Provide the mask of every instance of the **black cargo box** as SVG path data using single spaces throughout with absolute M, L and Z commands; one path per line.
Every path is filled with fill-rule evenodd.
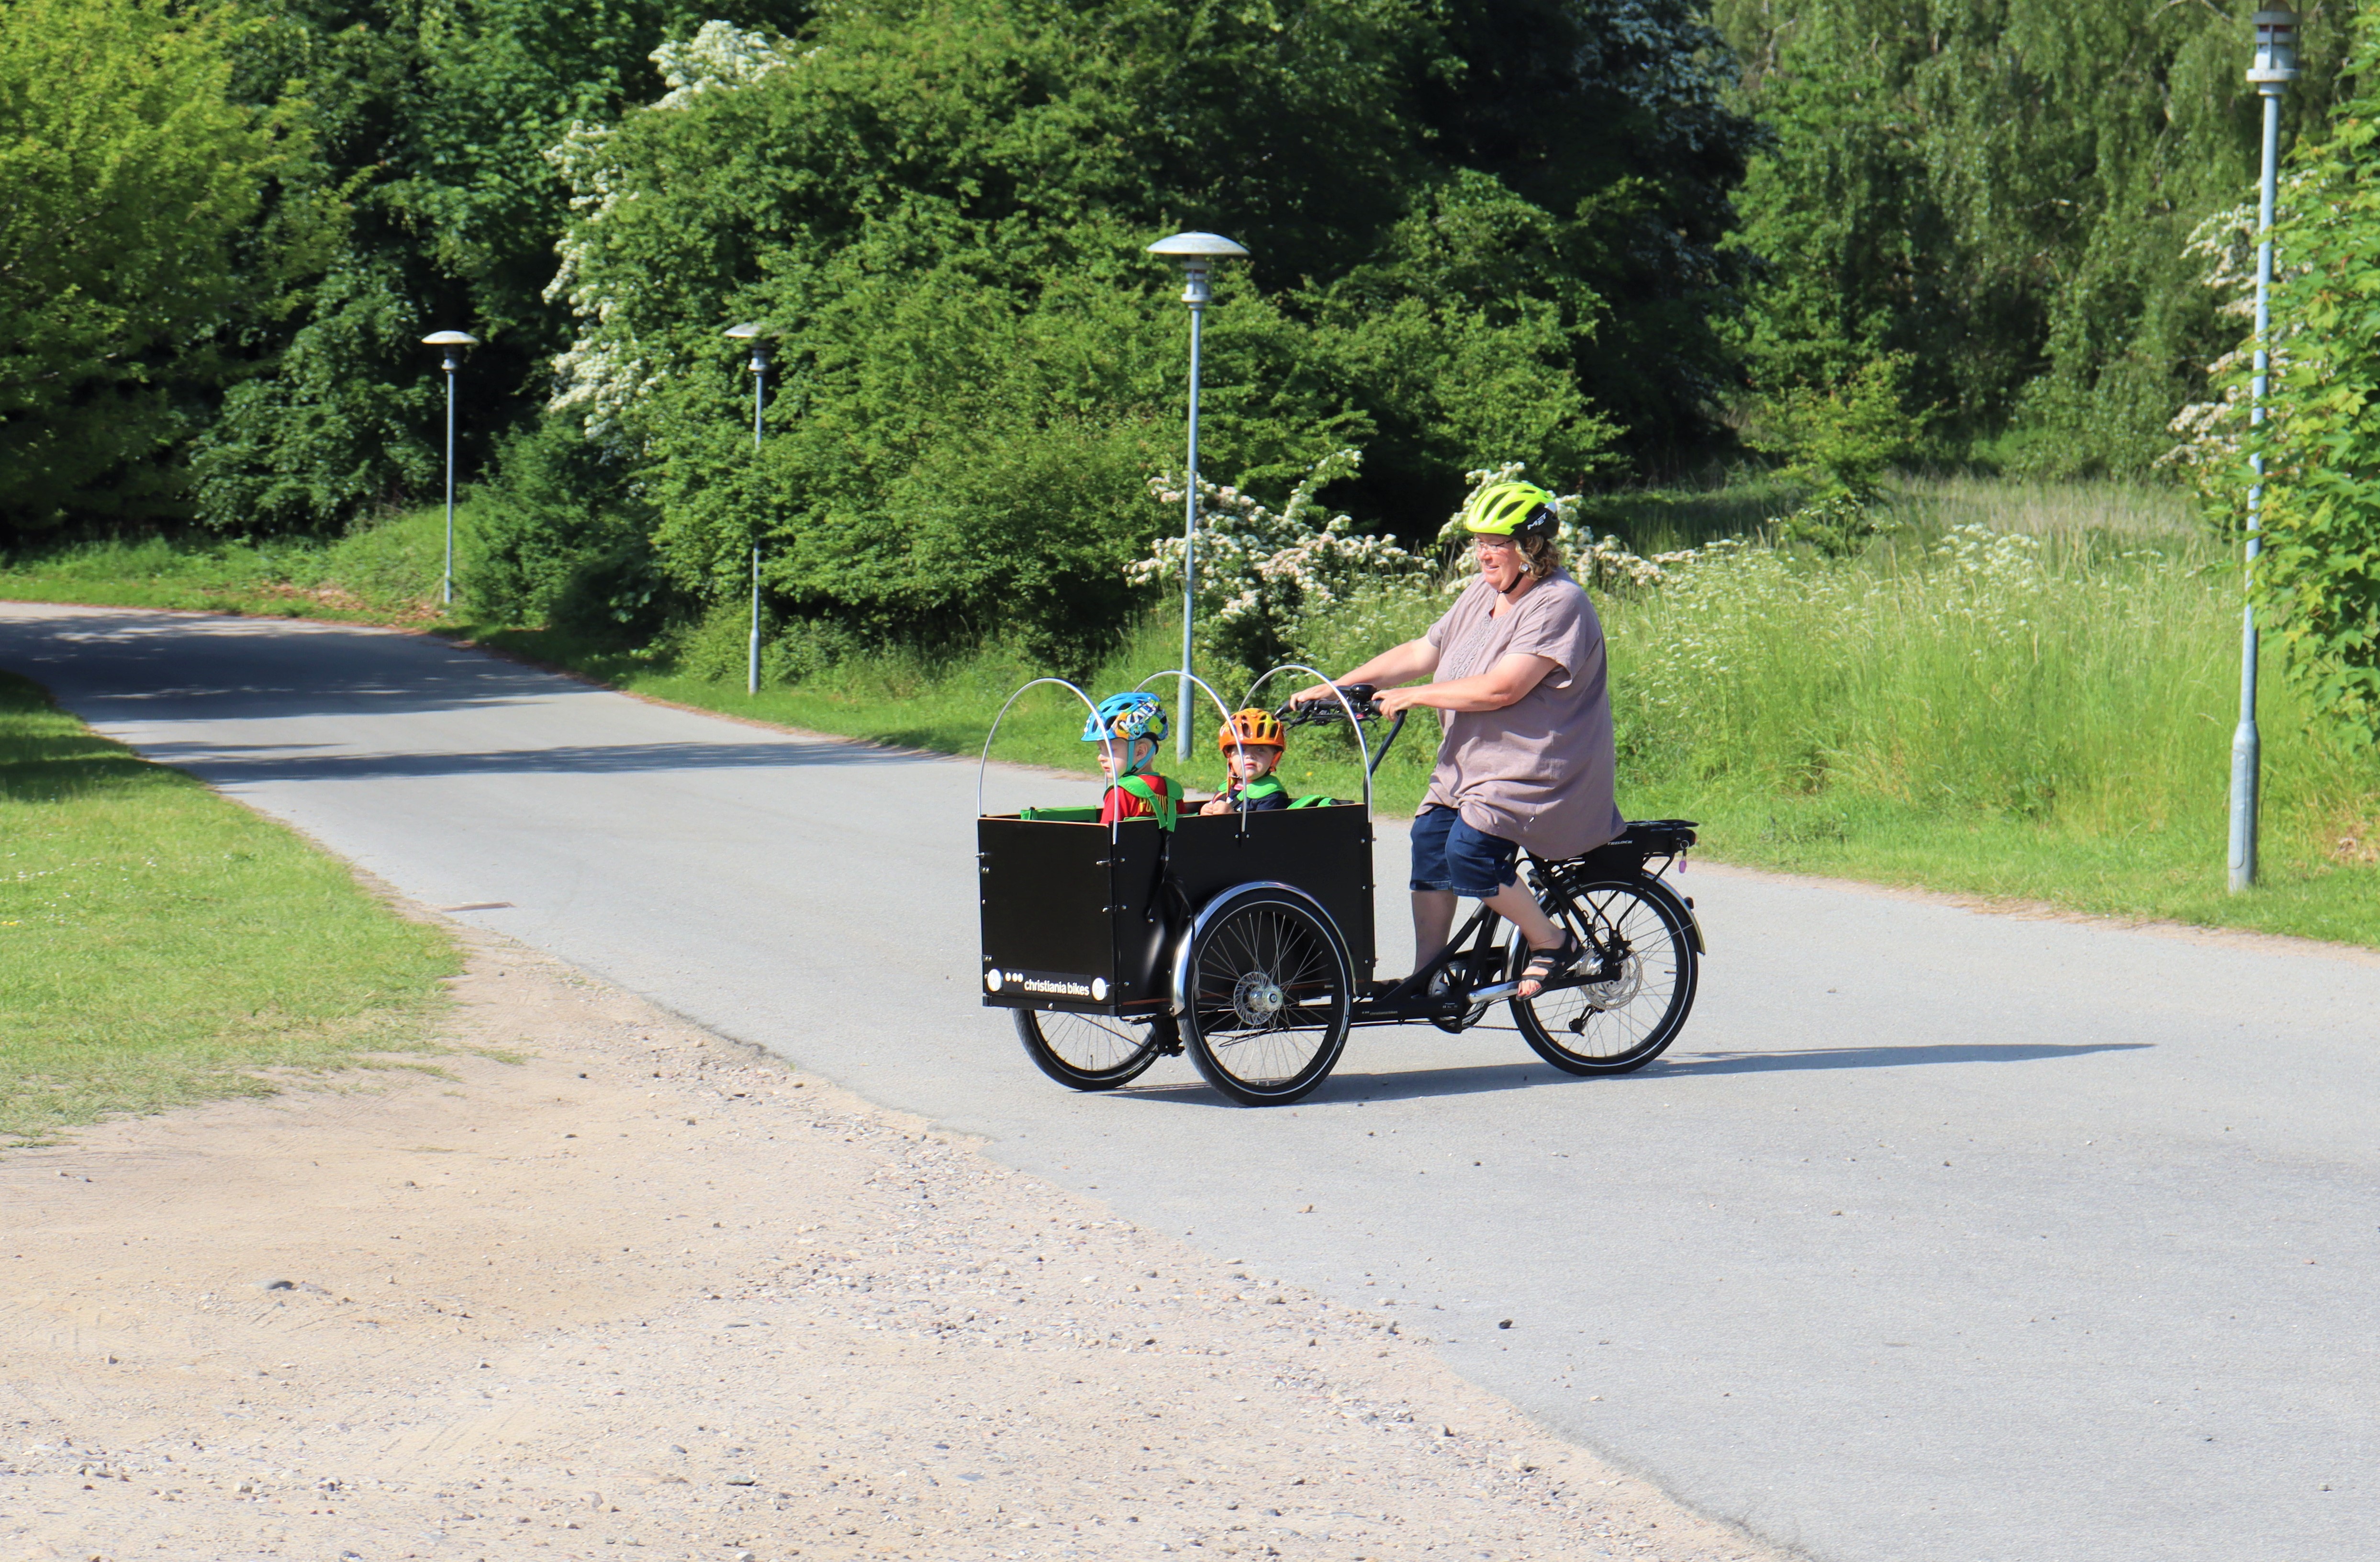
M 1344 938 L 1358 983 L 1370 981 L 1375 964 L 1371 830 L 1365 809 L 1353 803 L 1244 814 L 1182 817 L 1170 834 L 1145 817 L 1110 825 L 1044 817 L 987 816 L 978 822 L 985 1004 L 1143 1017 L 1170 1007 L 1171 966 L 1176 946 L 1196 911 L 1220 892 L 1241 884 L 1289 884 L 1318 901 Z

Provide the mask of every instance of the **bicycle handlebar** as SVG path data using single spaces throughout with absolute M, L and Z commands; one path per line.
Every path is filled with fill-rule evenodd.
M 1275 711 L 1276 717 L 1288 726 L 1323 725 L 1346 721 L 1352 705 L 1355 720 L 1378 720 L 1381 714 L 1375 702 L 1376 686 L 1366 684 L 1335 685 L 1345 697 L 1344 704 L 1335 698 L 1287 702 Z
M 1351 713 L 1356 721 L 1378 721 L 1384 715 L 1376 703 L 1377 687 L 1366 684 L 1333 685 L 1344 699 L 1318 700 L 1285 703 L 1275 714 L 1287 726 L 1325 725 L 1346 722 Z M 1400 710 L 1366 768 L 1367 787 L 1401 732 L 1409 713 Z

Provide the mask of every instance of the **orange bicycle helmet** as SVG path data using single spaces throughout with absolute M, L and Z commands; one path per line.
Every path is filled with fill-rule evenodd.
M 1285 737 L 1281 724 L 1270 712 L 1251 707 L 1233 714 L 1227 724 L 1219 733 L 1219 749 L 1227 754 L 1238 748 L 1269 747 L 1285 750 Z

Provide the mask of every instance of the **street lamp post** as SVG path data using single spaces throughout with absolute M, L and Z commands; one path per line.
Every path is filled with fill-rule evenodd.
M 1197 485 L 1199 384 L 1202 313 L 1211 297 L 1209 287 L 1210 265 L 1218 259 L 1245 259 L 1249 251 L 1232 240 L 1212 233 L 1188 232 L 1172 235 L 1148 247 L 1148 252 L 1179 261 L 1185 284 L 1182 299 L 1191 313 L 1184 573 L 1184 616 L 1181 674 L 1178 689 L 1177 757 L 1185 761 L 1191 753 L 1193 719 L 1192 681 L 1196 578 L 1196 531 L 1199 510 Z
M 2254 348 L 2251 416 L 2252 429 L 2264 423 L 2269 384 L 2269 296 L 2273 269 L 2272 230 L 2276 204 L 2281 93 L 2296 75 L 2296 15 L 2284 8 L 2254 13 L 2255 50 L 2247 79 L 2262 97 L 2262 153 L 2258 227 L 2259 243 L 2254 303 Z M 2252 593 L 2254 564 L 2261 552 L 2260 530 L 2265 469 L 2264 456 L 2252 453 L 2242 584 L 2249 594 L 2243 604 L 2240 716 L 2232 745 L 2228 882 L 2230 892 L 2242 892 L 2253 886 L 2257 875 L 2261 744 L 2256 717 L 2259 644 Z
M 754 375 L 753 433 L 757 464 L 762 446 L 765 372 L 769 365 L 764 325 L 748 321 L 727 328 L 726 336 L 751 342 L 749 367 Z M 756 529 L 751 562 L 751 604 L 747 662 L 747 694 L 757 696 L 759 684 L 760 643 L 760 551 Z
M 451 604 L 453 598 L 455 525 L 455 377 L 464 349 L 478 345 L 477 339 L 461 331 L 442 330 L 422 338 L 424 344 L 443 348 L 443 368 L 446 380 L 445 457 L 445 541 L 443 571 L 442 580 L 442 604 Z

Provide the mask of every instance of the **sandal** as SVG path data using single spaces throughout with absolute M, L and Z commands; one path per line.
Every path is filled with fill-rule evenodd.
M 1524 987 L 1535 982 L 1536 990 L 1529 992 L 1515 991 L 1515 997 L 1524 1002 L 1544 992 L 1547 983 L 1573 969 L 1587 951 L 1569 929 L 1562 928 L 1562 944 L 1549 949 L 1532 948 L 1518 982 Z

